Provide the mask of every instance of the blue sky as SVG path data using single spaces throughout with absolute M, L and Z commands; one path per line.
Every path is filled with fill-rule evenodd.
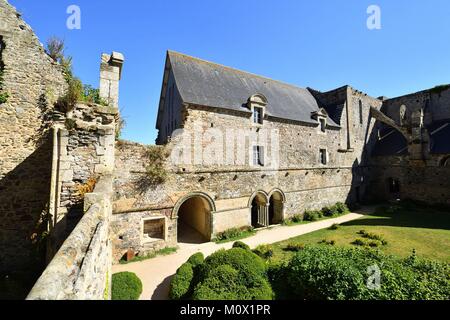
M 121 51 L 126 57 L 121 84 L 120 102 L 123 116 L 127 123 L 123 135 L 124 139 L 153 144 L 156 137 L 155 124 L 166 50 L 170 49 L 303 87 L 307 86 L 324 91 L 348 84 L 375 97 L 383 95 L 393 97 L 450 82 L 450 0 L 421 1 L 417 0 L 367 0 L 266 1 L 262 0 L 133 0 L 129 1 L 79 0 L 10 0 L 34 30 L 43 44 L 50 36 L 55 35 L 66 40 L 67 54 L 73 56 L 75 73 L 85 83 L 98 86 L 100 56 L 102 52 Z M 66 28 L 67 7 L 74 4 L 81 8 L 81 30 L 70 30 Z M 373 3 L 381 8 L 381 30 L 370 30 L 366 27 L 367 9 Z

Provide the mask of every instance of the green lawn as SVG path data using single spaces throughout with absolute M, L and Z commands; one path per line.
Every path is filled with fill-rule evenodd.
M 410 256 L 414 248 L 419 257 L 427 258 L 450 263 L 450 212 L 436 209 L 408 205 L 400 208 L 393 213 L 389 213 L 388 207 L 379 207 L 374 214 L 367 215 L 357 220 L 342 224 L 337 230 L 332 230 L 326 229 L 318 231 L 287 240 L 273 245 L 274 253 L 272 260 L 284 260 L 295 253 L 283 250 L 289 243 L 299 243 L 307 245 L 312 244 L 318 244 L 322 239 L 330 240 L 334 240 L 337 246 L 342 246 L 353 247 L 352 242 L 356 239 L 362 237 L 357 233 L 361 230 L 382 235 L 388 244 L 379 247 L 383 252 L 401 257 L 405 257 Z

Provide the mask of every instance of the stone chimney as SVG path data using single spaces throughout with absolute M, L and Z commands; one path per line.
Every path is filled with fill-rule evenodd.
M 100 97 L 109 102 L 109 105 L 114 108 L 118 109 L 119 105 L 119 82 L 121 78 L 122 67 L 124 62 L 124 58 L 123 54 L 113 51 L 111 55 L 107 54 L 102 54 L 100 70 L 100 80 L 99 91 Z

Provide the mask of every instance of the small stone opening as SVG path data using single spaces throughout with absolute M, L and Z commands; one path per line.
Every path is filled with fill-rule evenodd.
M 153 218 L 144 220 L 143 223 L 143 241 L 146 242 L 152 242 L 165 239 L 165 218 L 163 217 L 159 217 L 157 218 Z

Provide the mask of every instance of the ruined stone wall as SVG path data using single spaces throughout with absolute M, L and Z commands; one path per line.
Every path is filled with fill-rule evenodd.
M 31 300 L 101 300 L 110 298 L 111 274 L 111 242 L 109 236 L 109 226 L 112 207 L 111 203 L 112 189 L 112 176 L 103 176 L 97 184 L 94 192 L 85 196 L 85 212 L 82 218 L 73 231 L 63 244 L 34 286 L 26 299 Z
M 3 69 L 3 89 L 9 96 L 6 103 L 0 104 L 0 272 L 10 272 L 25 269 L 29 272 L 33 267 L 42 268 L 41 262 L 32 243 L 42 230 L 39 222 L 42 213 L 46 211 L 49 198 L 49 184 L 51 173 L 51 138 L 48 134 L 48 121 L 55 101 L 65 92 L 66 84 L 61 68 L 49 57 L 29 26 L 20 18 L 20 14 L 4 0 L 0 0 L 0 36 L 4 44 L 1 54 Z
M 373 172 L 370 183 L 371 187 L 369 197 L 372 200 L 399 199 L 409 199 L 421 201 L 432 204 L 450 205 L 450 181 L 448 178 L 450 174 L 450 167 L 444 167 L 427 165 L 421 166 L 411 166 L 408 161 L 407 157 L 378 157 L 373 159 Z M 393 194 L 389 192 L 388 179 L 391 178 L 398 180 L 400 185 L 400 194 Z
M 93 187 L 102 174 L 113 172 L 114 162 L 115 124 L 116 109 L 93 104 L 89 105 L 78 103 L 73 110 L 66 114 L 59 114 L 59 118 L 55 122 L 55 127 L 59 129 L 57 139 L 57 164 L 53 169 L 56 178 L 51 187 L 55 197 L 55 202 L 50 208 L 51 222 L 51 246 L 48 258 L 58 249 L 62 242 L 70 233 L 83 215 L 83 193 Z

